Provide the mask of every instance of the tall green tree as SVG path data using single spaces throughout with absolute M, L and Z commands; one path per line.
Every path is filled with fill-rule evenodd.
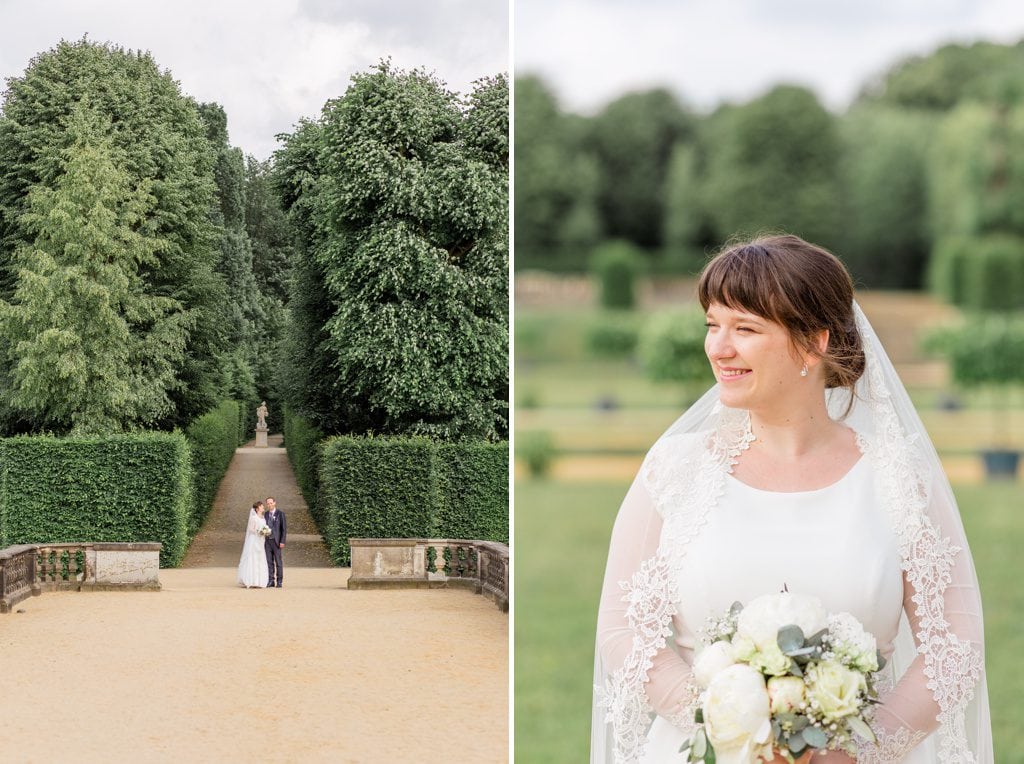
M 914 110 L 875 106 L 854 108 L 838 122 L 842 145 L 839 181 L 843 191 L 843 224 L 838 231 L 838 249 L 858 284 L 873 288 L 918 289 L 922 287 L 930 249 L 926 155 L 939 120 L 930 113 Z
M 1011 45 L 980 41 L 969 45 L 947 44 L 927 55 L 910 57 L 898 62 L 878 78 L 866 84 L 858 98 L 859 103 L 873 103 L 905 108 L 939 111 L 948 111 L 964 101 L 980 101 L 990 103 L 1021 102 L 1024 98 L 1024 41 Z
M 253 256 L 253 272 L 260 293 L 274 297 L 282 306 L 288 302 L 288 277 L 294 245 L 294 232 L 274 187 L 273 163 L 269 161 L 260 161 L 249 155 L 246 159 L 245 172 L 245 227 L 251 244 Z
M 465 102 L 423 71 L 401 71 L 383 63 L 370 72 L 354 76 L 345 95 L 326 104 L 317 141 L 313 199 L 308 239 L 316 266 L 323 275 L 330 314 L 323 328 L 326 338 L 316 347 L 330 356 L 330 408 L 315 413 L 319 424 L 332 424 L 346 432 L 417 433 L 441 439 L 506 437 L 508 400 L 507 79 L 502 76 L 481 80 Z M 304 196 L 302 172 L 287 171 L 290 186 Z M 289 158 L 290 168 L 302 167 L 300 141 Z M 305 321 L 320 307 L 295 318 Z
M 182 424 L 211 408 L 224 393 L 227 340 L 220 311 L 228 299 L 223 278 L 213 270 L 219 256 L 217 230 L 210 216 L 216 188 L 213 173 L 215 159 L 194 101 L 184 96 L 169 72 L 162 71 L 150 55 L 84 40 L 63 43 L 35 57 L 22 77 L 9 79 L 0 122 L 0 298 L 11 299 L 16 288 L 15 252 L 35 239 L 36 232 L 24 222 L 23 214 L 29 210 L 29 192 L 36 188 L 52 188 L 64 170 L 64 150 L 74 143 L 66 127 L 76 103 L 86 98 L 93 109 L 108 120 L 109 147 L 132 189 L 147 181 L 154 201 L 144 218 L 135 223 L 139 233 L 163 241 L 153 260 L 139 263 L 139 277 L 149 285 L 151 293 L 176 300 L 193 318 L 181 361 L 175 367 L 176 384 L 170 390 L 172 405 L 159 426 Z
M 192 317 L 174 298 L 154 294 L 139 273 L 141 266 L 153 266 L 168 242 L 146 230 L 144 223 L 156 203 L 150 181 L 133 184 L 106 138 L 110 124 L 83 102 L 74 108 L 65 128 L 70 144 L 61 151 L 52 184 L 38 184 L 28 192 L 27 209 L 17 221 L 33 240 L 18 245 L 11 260 L 14 288 L 10 301 L 0 301 L 0 336 L 5 337 L 5 405 L 37 425 L 57 432 L 110 433 L 153 424 L 169 412 L 176 367 L 181 361 Z
M 555 97 L 542 80 L 534 76 L 516 78 L 515 119 L 515 205 L 516 267 L 538 267 L 550 269 L 583 269 L 593 247 L 602 236 L 602 225 L 597 206 L 599 171 L 596 159 L 583 150 L 584 133 L 587 129 L 587 119 L 563 114 Z
M 593 151 L 600 169 L 599 211 L 609 237 L 625 239 L 649 250 L 661 249 L 665 210 L 665 188 L 670 158 L 677 143 L 692 138 L 694 120 L 671 93 L 663 88 L 649 91 L 630 93 L 613 101 L 591 120 L 586 145 Z
M 827 246 L 835 246 L 840 216 L 840 189 L 837 181 L 841 148 L 834 117 L 825 110 L 812 92 L 800 87 L 778 86 L 759 98 L 744 105 L 723 107 L 702 126 L 701 139 L 707 150 L 705 174 L 701 180 L 703 205 L 709 217 L 715 240 L 720 242 L 738 234 L 748 235 L 767 230 L 784 230 Z

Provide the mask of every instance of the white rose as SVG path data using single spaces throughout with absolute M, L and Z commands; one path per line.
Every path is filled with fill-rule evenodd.
M 761 674 L 747 665 L 736 664 L 717 673 L 708 686 L 703 707 L 705 730 L 709 741 L 715 750 L 716 762 L 723 764 L 753 764 L 758 761 L 758 756 L 770 752 L 771 731 L 769 699 L 765 683 Z
M 792 660 L 783 653 L 777 644 L 769 644 L 755 652 L 748 660 L 749 665 L 759 670 L 764 674 L 772 676 L 780 676 L 788 673 Z
M 757 645 L 749 637 L 738 635 L 732 639 L 733 652 L 737 662 L 749 662 L 757 652 Z
M 866 683 L 863 675 L 846 667 L 836 661 L 825 661 L 809 669 L 807 676 L 808 682 L 807 695 L 813 706 L 829 720 L 834 720 L 857 713 L 861 705 L 860 692 L 866 688 Z
M 772 714 L 792 712 L 798 709 L 801 703 L 805 701 L 805 685 L 802 678 L 790 676 L 776 676 L 769 679 L 767 683 L 767 690 L 770 701 L 770 709 Z
M 693 665 L 693 675 L 700 687 L 707 688 L 714 677 L 721 671 L 736 663 L 733 647 L 728 641 L 717 641 L 701 650 L 698 654 Z
M 807 638 L 826 627 L 827 621 L 827 614 L 820 601 L 814 597 L 783 592 L 778 594 L 766 595 L 756 598 L 742 609 L 738 617 L 737 628 L 737 635 L 749 638 L 763 651 L 767 645 L 777 644 L 778 631 L 781 627 L 792 624 L 799 626 Z

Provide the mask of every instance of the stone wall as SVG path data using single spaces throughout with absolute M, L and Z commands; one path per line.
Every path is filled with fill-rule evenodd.
M 7 613 L 18 602 L 30 596 L 38 596 L 44 591 L 67 590 L 160 590 L 159 567 L 160 543 L 95 543 L 41 544 L 13 546 L 0 551 L 0 613 Z
M 470 588 L 494 601 L 502 611 L 507 612 L 509 596 L 508 561 L 508 545 L 493 542 L 474 540 L 410 538 L 366 539 L 350 538 L 352 572 L 348 582 L 348 589 L 391 588 L 440 588 L 461 587 Z

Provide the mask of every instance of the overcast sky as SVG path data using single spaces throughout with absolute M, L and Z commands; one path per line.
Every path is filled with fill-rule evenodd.
M 276 148 L 275 133 L 289 132 L 300 117 L 317 117 L 325 101 L 343 93 L 352 74 L 366 70 L 388 55 L 398 68 L 426 68 L 457 92 L 469 92 L 475 79 L 508 70 L 509 45 L 508 2 L 504 0 L 159 0 L 0 0 L 0 79 L 22 75 L 34 55 L 51 48 L 61 39 L 76 40 L 87 34 L 91 40 L 150 51 L 161 68 L 169 70 L 184 92 L 200 101 L 216 101 L 226 108 L 231 143 L 264 160 Z
M 746 101 L 780 82 L 807 85 L 833 110 L 844 110 L 864 82 L 907 55 L 929 53 L 945 41 L 970 42 L 981 38 L 1010 43 L 1024 37 L 1024 4 L 1018 0 L 677 0 L 517 0 L 515 7 L 515 56 L 517 73 L 537 72 L 554 88 L 565 108 L 589 114 L 626 91 L 666 85 L 691 106 L 707 111 L 722 101 Z

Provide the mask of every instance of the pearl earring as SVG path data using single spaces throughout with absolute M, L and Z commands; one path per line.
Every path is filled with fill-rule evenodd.
M 800 372 L 800 377 L 804 377 L 808 376 L 808 367 L 806 363 L 805 363 L 802 368 Z

